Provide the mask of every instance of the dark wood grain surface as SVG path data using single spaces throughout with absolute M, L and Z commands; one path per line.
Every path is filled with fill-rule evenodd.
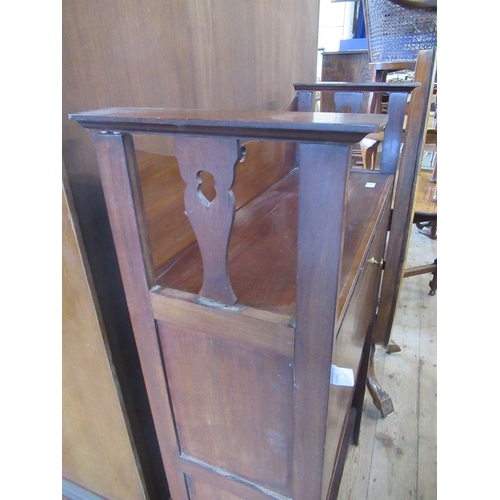
M 322 142 L 340 142 L 355 143 L 367 134 L 380 131 L 387 121 L 387 117 L 380 115 L 305 112 L 241 111 L 179 110 L 151 108 L 108 108 L 69 115 L 70 119 L 78 121 L 84 128 L 103 131 L 116 132 L 198 135 L 229 136 L 244 139 L 248 138 Z
M 293 83 L 295 91 L 338 91 L 383 92 L 410 92 L 421 85 L 417 82 L 361 82 L 323 81 L 312 84 L 310 83 Z

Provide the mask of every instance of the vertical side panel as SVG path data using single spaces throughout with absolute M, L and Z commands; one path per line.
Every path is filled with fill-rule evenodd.
M 300 144 L 300 165 L 298 252 L 297 302 L 295 361 L 294 440 L 294 462 L 293 479 L 295 499 L 320 500 L 329 390 L 329 378 L 340 269 L 341 250 L 343 246 L 343 216 L 346 203 L 346 190 L 350 145 L 338 144 L 317 145 L 313 144 Z
M 132 136 L 128 134 L 93 134 L 107 207 L 130 315 L 160 447 L 171 494 L 177 500 L 188 500 L 183 475 L 174 473 L 176 462 L 179 455 L 170 407 L 160 350 L 158 345 L 156 328 L 149 297 L 149 289 L 153 284 L 153 267 L 151 254 L 145 233 L 145 226 Z

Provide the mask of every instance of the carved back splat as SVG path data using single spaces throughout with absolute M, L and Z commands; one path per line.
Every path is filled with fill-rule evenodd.
M 180 136 L 174 139 L 175 154 L 178 160 L 181 174 L 186 184 L 185 197 L 185 208 L 199 245 L 203 263 L 203 284 L 199 294 L 209 299 L 227 304 L 235 304 L 236 298 L 230 283 L 227 267 L 227 256 L 229 239 L 235 212 L 234 196 L 231 190 L 234 179 L 234 167 L 240 156 L 239 140 L 230 138 L 193 137 Z M 204 171 L 210 173 L 214 179 L 215 197 L 207 198 L 202 175 Z

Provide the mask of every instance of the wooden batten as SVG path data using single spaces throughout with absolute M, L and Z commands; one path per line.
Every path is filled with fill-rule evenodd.
M 173 290 L 159 288 L 150 292 L 151 302 L 155 319 L 167 323 L 173 323 L 189 329 L 206 332 L 217 337 L 235 341 L 255 348 L 269 350 L 290 358 L 294 357 L 294 328 L 289 325 L 292 319 L 285 316 L 243 307 L 228 307 L 223 304 L 203 299 L 193 294 L 183 293 Z

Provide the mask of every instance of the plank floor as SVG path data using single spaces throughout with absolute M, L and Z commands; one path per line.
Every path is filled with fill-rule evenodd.
M 391 338 L 402 350 L 388 355 L 383 347 L 377 347 L 375 358 L 376 373 L 380 384 L 390 394 L 395 411 L 383 419 L 373 403 L 367 390 L 366 394 L 359 446 L 350 446 L 345 466 L 338 500 L 432 500 L 437 498 L 437 355 L 437 300 L 439 289 L 434 297 L 429 295 L 430 274 L 404 278 Z M 407 265 L 411 266 L 431 263 L 437 256 L 437 242 L 420 233 L 414 224 L 411 237 Z

